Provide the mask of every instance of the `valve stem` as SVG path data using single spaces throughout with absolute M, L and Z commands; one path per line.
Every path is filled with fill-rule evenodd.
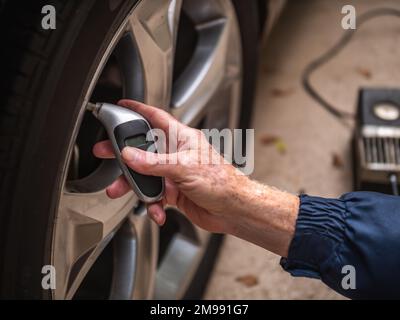
M 100 109 L 101 105 L 100 103 L 94 103 L 88 102 L 86 106 L 86 110 L 87 110 L 91 112 L 92 112 L 96 117 Z

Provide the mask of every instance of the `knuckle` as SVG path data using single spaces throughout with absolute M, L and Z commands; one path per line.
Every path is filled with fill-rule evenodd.
M 186 168 L 190 168 L 194 167 L 197 163 L 196 159 L 194 159 L 193 154 L 189 152 L 185 152 L 181 154 L 180 155 L 178 158 L 178 164 L 183 167 Z
M 146 160 L 145 162 L 149 168 L 153 168 L 159 164 L 159 162 L 158 158 L 154 153 L 150 152 L 146 152 L 145 154 Z

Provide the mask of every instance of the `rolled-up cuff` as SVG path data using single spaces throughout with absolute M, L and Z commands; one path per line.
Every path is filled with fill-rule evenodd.
M 346 206 L 344 201 L 340 199 L 329 199 L 304 195 L 300 195 L 300 207 L 296 225 L 295 234 L 292 240 L 289 248 L 288 257 L 281 259 L 280 265 L 293 276 L 302 276 L 321 279 L 321 267 L 331 256 L 335 252 L 337 247 L 343 240 L 345 228 L 345 224 Z

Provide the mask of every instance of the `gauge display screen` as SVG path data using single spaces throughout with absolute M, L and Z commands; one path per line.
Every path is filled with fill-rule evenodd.
M 138 147 L 147 143 L 146 139 L 146 135 L 144 134 L 139 134 L 125 139 L 125 145 L 127 146 L 134 147 Z

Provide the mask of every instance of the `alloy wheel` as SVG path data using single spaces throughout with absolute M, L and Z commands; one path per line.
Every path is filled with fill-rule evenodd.
M 94 118 L 84 110 L 84 103 L 75 129 L 64 168 L 65 176 L 54 226 L 52 249 L 52 263 L 56 269 L 56 288 L 53 292 L 54 299 L 89 298 L 101 298 L 122 299 L 167 298 L 171 299 L 183 297 L 200 263 L 211 235 L 193 225 L 175 208 L 167 208 L 168 216 L 166 225 L 160 229 L 146 217 L 146 208 L 131 192 L 119 199 L 109 200 L 104 189 L 121 173 L 114 160 L 101 161 L 91 156 L 91 147 L 97 141 L 106 138 L 104 131 Z M 115 102 L 121 97 L 133 99 L 163 108 L 188 125 L 200 128 L 233 128 L 237 124 L 240 102 L 241 78 L 241 54 L 240 37 L 235 12 L 229 0 L 211 0 L 203 1 L 189 0 L 149 1 L 143 0 L 138 2 L 116 32 L 107 49 L 87 90 L 85 102 Z

